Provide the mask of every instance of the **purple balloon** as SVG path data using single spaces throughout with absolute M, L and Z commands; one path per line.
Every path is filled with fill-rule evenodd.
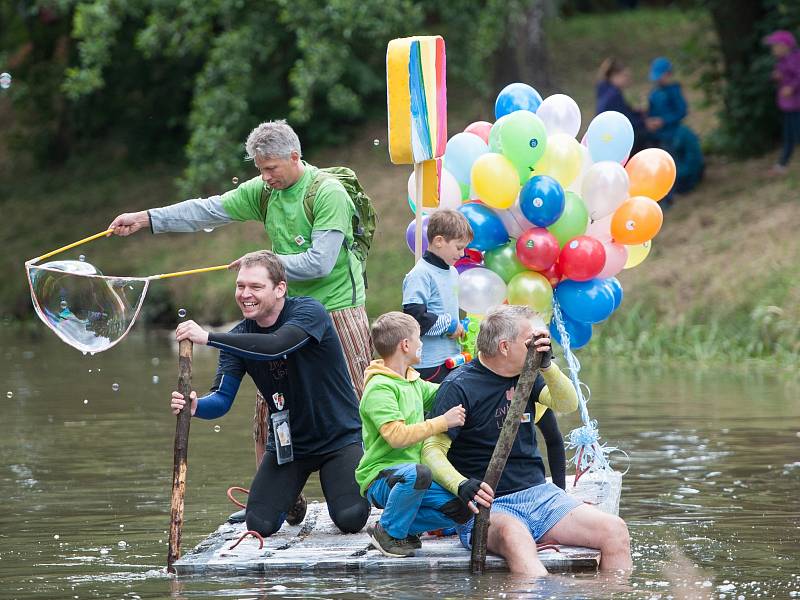
M 407 228 L 406 233 L 406 238 L 407 244 L 411 252 L 415 252 L 416 219 L 412 219 Z M 424 215 L 422 219 L 422 254 L 426 251 L 428 247 L 427 231 L 429 219 L 429 215 Z
M 470 263 L 464 262 L 466 263 L 456 264 L 455 267 L 458 273 L 460 274 L 468 270 L 478 267 L 483 265 L 475 263 Z

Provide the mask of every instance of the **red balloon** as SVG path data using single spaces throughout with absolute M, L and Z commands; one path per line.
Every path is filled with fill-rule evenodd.
M 464 132 L 471 133 L 483 139 L 488 145 L 489 141 L 489 134 L 492 127 L 491 123 L 484 121 L 478 121 L 471 124 L 465 128 Z
M 483 260 L 483 255 L 481 251 L 471 248 L 465 248 L 465 256 L 457 260 L 454 265 L 457 269 L 460 267 L 473 267 L 482 264 Z
M 527 229 L 516 241 L 516 250 L 519 261 L 529 269 L 535 271 L 544 271 L 552 267 L 559 255 L 559 243 L 555 236 L 546 229 L 541 227 Z
M 558 262 L 565 277 L 577 281 L 586 281 L 595 277 L 602 271 L 606 260 L 605 250 L 601 242 L 591 236 L 579 236 L 570 240 L 563 248 L 558 258 Z
M 557 260 L 549 269 L 540 272 L 543 276 L 547 278 L 552 287 L 555 288 L 559 284 L 562 279 L 563 274 L 562 274 L 559 262 Z

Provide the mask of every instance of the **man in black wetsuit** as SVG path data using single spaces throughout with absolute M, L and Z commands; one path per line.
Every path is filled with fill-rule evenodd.
M 219 418 L 230 409 L 244 374 L 249 374 L 268 403 L 270 428 L 267 450 L 251 486 L 246 512 L 247 527 L 265 536 L 277 533 L 310 474 L 317 470 L 332 521 L 345 533 L 356 533 L 365 525 L 370 511 L 370 505 L 360 494 L 353 474 L 363 453 L 357 400 L 349 376 L 342 348 L 330 317 L 321 303 L 309 297 L 286 297 L 286 275 L 282 264 L 273 252 L 261 251 L 245 255 L 240 262 L 235 298 L 245 318 L 228 333 L 210 333 L 191 320 L 181 323 L 176 330 L 176 338 L 221 349 L 217 372 L 210 394 L 198 399 L 192 391 L 192 415 L 206 419 Z M 172 393 L 171 407 L 176 414 L 186 402 L 178 391 Z

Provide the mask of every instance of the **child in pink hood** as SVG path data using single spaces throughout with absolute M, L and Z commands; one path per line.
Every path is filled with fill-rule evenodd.
M 777 164 L 768 172 L 773 175 L 781 175 L 786 173 L 788 164 L 796 144 L 800 143 L 800 54 L 795 37 L 790 31 L 778 30 L 764 38 L 764 43 L 770 46 L 773 55 L 776 59 L 776 65 L 772 75 L 777 85 L 776 104 L 783 114 L 783 148 Z

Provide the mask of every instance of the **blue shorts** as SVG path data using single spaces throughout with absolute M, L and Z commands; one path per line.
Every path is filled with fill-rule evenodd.
M 547 482 L 497 498 L 493 502 L 491 512 L 508 514 L 516 518 L 526 525 L 534 540 L 538 542 L 548 531 L 573 509 L 583 504 L 569 495 L 563 490 L 552 483 Z M 457 528 L 461 542 L 467 549 L 471 549 L 471 541 L 474 518 Z

